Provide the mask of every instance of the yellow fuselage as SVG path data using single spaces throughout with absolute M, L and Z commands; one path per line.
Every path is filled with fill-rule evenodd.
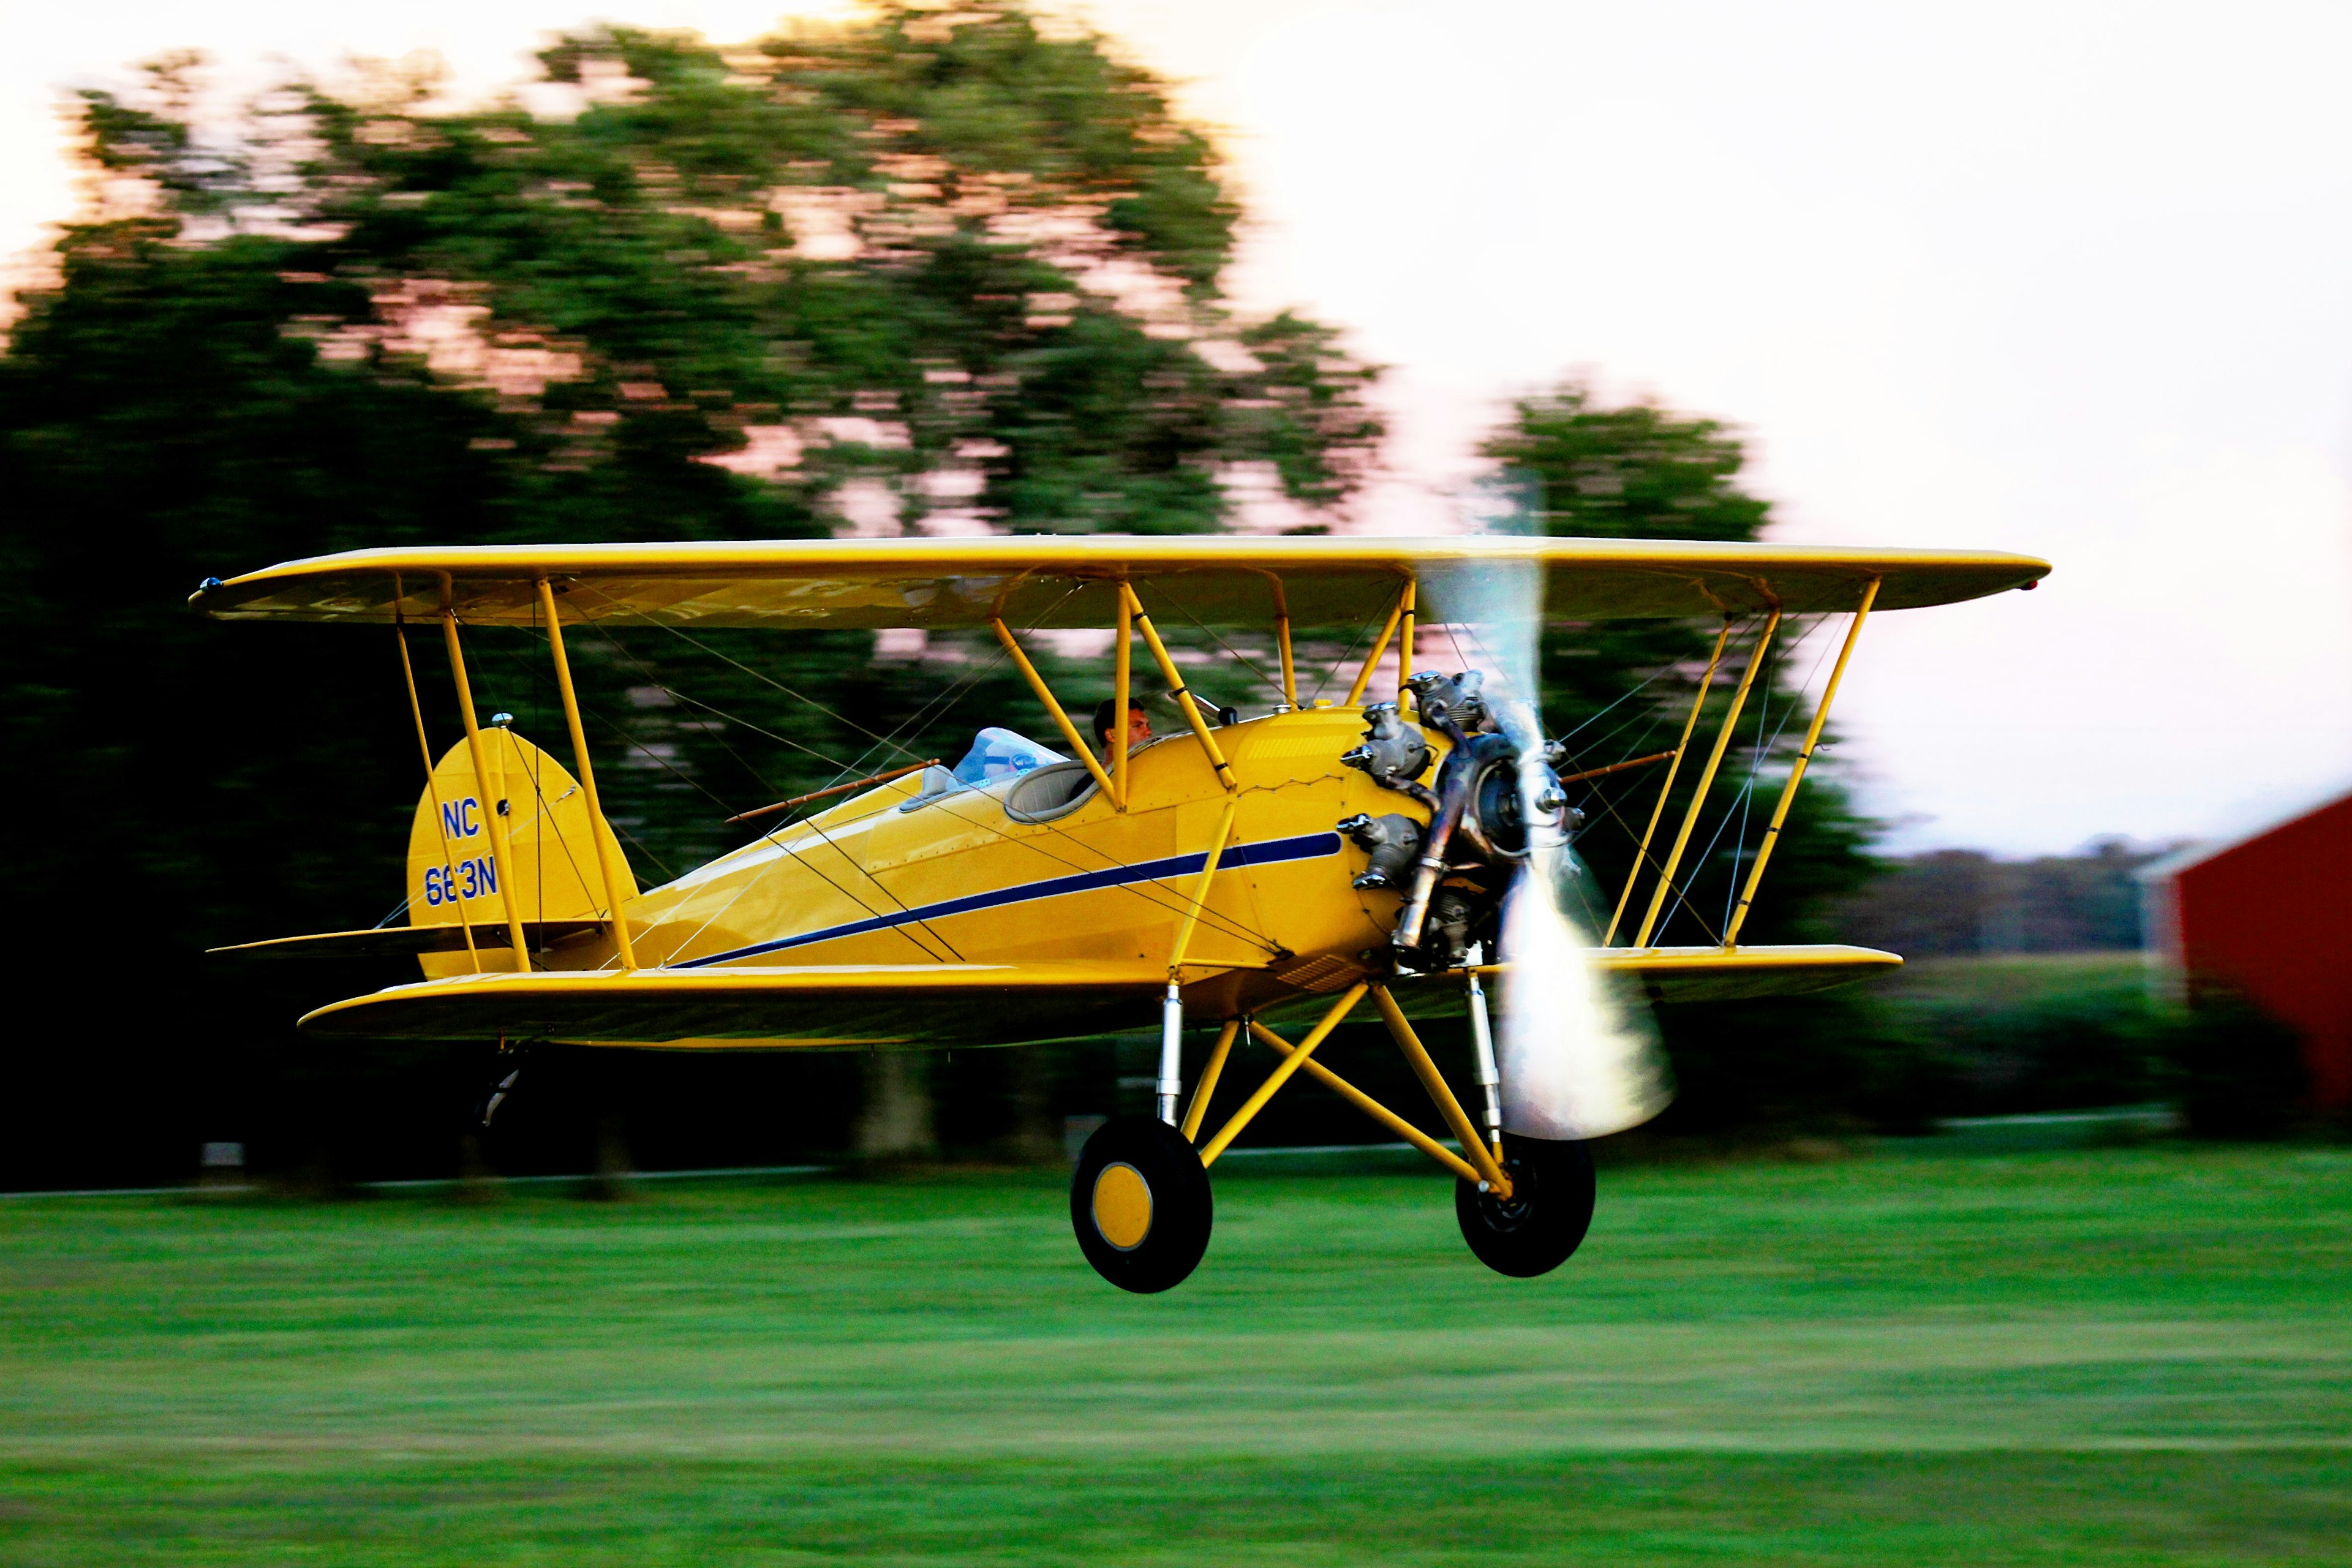
M 1003 780 L 918 800 L 925 781 L 916 774 L 879 786 L 728 854 L 625 905 L 640 966 L 818 965 L 1091 960 L 1133 966 L 1138 978 L 1163 975 L 1228 797 L 1195 738 L 1182 734 L 1150 742 L 1131 754 L 1127 810 L 1096 790 L 1052 821 L 1023 820 L 1006 803 L 1022 780 Z M 1354 710 L 1319 709 L 1274 715 L 1213 731 L 1235 777 L 1234 826 L 1184 957 L 1187 1000 L 1239 1008 L 1341 987 L 1379 961 L 1398 895 L 1350 887 L 1366 858 L 1333 825 L 1356 812 L 1426 814 L 1338 760 L 1360 737 L 1363 721 Z M 609 939 L 554 952 L 551 967 L 601 968 L 614 962 Z

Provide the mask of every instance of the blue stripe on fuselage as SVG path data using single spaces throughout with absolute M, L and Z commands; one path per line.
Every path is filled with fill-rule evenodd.
M 672 968 L 700 967 L 842 938 L 1013 904 L 1199 873 L 1207 863 L 1205 851 L 1014 885 L 673 963 Z M 1339 834 L 1328 832 L 1231 847 L 1220 859 L 1220 869 L 1321 858 L 1338 853 L 1342 844 Z

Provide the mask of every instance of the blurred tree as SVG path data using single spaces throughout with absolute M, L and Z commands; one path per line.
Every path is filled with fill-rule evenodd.
M 2200 1138 L 2267 1141 L 2300 1129 L 2318 1131 L 2322 1125 L 2310 1110 L 2311 1080 L 2301 1040 L 2295 1032 L 2242 996 L 2221 986 L 2208 986 L 2175 1018 L 2168 1044 L 2179 1105 L 2190 1132 Z
M 2095 842 L 2084 853 L 2004 862 L 1974 849 L 1943 849 L 1906 858 L 1835 911 L 1836 923 L 1853 940 L 1918 955 L 1993 952 L 2071 952 L 2141 947 L 2141 892 L 2135 873 L 2178 845 L 2138 848 L 2125 840 L 2110 838 Z
M 18 951 L 43 954 L 59 1015 L 11 1099 L 0 1182 L 176 1174 L 205 1136 L 270 1141 L 322 1116 L 255 1108 L 265 1083 L 351 1108 L 380 1100 L 298 1047 L 285 1024 L 305 1004 L 353 988 L 354 974 L 209 975 L 195 954 L 215 942 L 372 922 L 395 898 L 418 768 L 389 641 L 343 630 L 212 626 L 179 609 L 199 578 L 361 544 L 814 536 L 842 529 L 1197 531 L 1219 525 L 1237 479 L 1320 509 L 1349 493 L 1381 433 L 1362 397 L 1372 374 L 1305 318 L 1236 319 L 1217 292 L 1237 216 L 1206 139 L 1172 114 L 1161 87 L 1087 36 L 1042 35 L 1017 5 L 986 1 L 949 13 L 887 4 L 846 26 L 800 26 L 739 48 L 625 29 L 578 34 L 547 51 L 534 102 L 450 109 L 432 75 L 378 67 L 342 89 L 295 81 L 229 116 L 206 102 L 193 57 L 159 61 L 139 92 L 82 96 L 89 211 L 57 241 L 57 282 L 28 295 L 0 368 L 0 482 L 5 485 L 7 790 L 20 815 Z M 579 640 L 582 685 L 613 767 L 607 805 L 650 878 L 722 847 L 726 812 L 953 744 L 972 723 L 950 700 L 1030 712 L 987 648 L 949 637 L 886 651 L 863 634 L 761 642 L 639 632 Z M 477 637 L 478 697 L 552 739 L 551 700 L 529 637 Z M 455 739 L 446 683 L 421 644 L 438 746 Z

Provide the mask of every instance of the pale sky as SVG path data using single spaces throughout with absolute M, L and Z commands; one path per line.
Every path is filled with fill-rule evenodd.
M 1364 525 L 1401 532 L 1430 526 L 1503 399 L 1570 371 L 1743 427 L 1788 541 L 2019 549 L 2056 563 L 2041 592 L 1874 620 L 1837 710 L 1867 805 L 1905 821 L 1895 847 L 1969 844 L 2014 854 L 2069 849 L 2104 832 L 2156 839 L 2231 831 L 2352 784 L 2352 9 L 2338 4 L 1590 4 L 1580 0 L 1088 0 L 1083 9 L 1146 63 L 1183 80 L 1186 108 L 1220 127 L 1254 218 L 1234 288 L 1254 308 L 1297 304 L 1348 329 L 1358 350 L 1393 367 L 1394 479 L 1364 503 Z M 168 47 L 197 46 L 233 66 L 437 49 L 469 86 L 516 79 L 542 32 L 600 16 L 744 38 L 784 8 L 772 0 L 343 0 L 90 1 L 76 7 L 16 6 L 0 73 L 0 255 L 22 252 L 70 207 L 56 119 L 58 91 Z

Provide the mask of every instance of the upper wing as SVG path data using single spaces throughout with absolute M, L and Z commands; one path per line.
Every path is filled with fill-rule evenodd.
M 1164 966 L 1056 961 L 1013 965 L 822 966 L 650 972 L 483 973 L 398 986 L 321 1007 L 300 1020 L 305 1033 L 333 1037 L 435 1039 L 549 1039 L 566 1042 L 649 1045 L 826 1047 L 1022 1043 L 1150 1026 L 1166 975 Z
M 1880 580 L 1879 610 L 1956 602 L 2030 584 L 2049 572 L 2046 562 L 2008 553 L 1568 538 L 1389 538 L 1024 536 L 978 539 L 827 540 L 715 543 L 450 547 L 362 551 L 279 564 L 200 590 L 191 603 L 219 618 L 391 621 L 396 601 L 411 619 L 435 616 L 446 602 L 467 625 L 534 625 L 537 578 L 551 579 L 570 619 L 773 627 L 971 627 L 1000 616 L 1016 626 L 1102 626 L 1115 619 L 1114 584 L 1133 581 L 1153 608 L 1161 600 L 1201 620 L 1263 624 L 1283 610 L 1299 626 L 1354 624 L 1383 615 L 1404 580 L 1421 579 L 1423 618 L 1444 619 L 1446 584 L 1465 564 L 1539 562 L 1547 576 L 1547 614 L 1556 620 L 1722 616 L 1776 607 L 1796 614 L 1853 610 L 1867 581 Z

